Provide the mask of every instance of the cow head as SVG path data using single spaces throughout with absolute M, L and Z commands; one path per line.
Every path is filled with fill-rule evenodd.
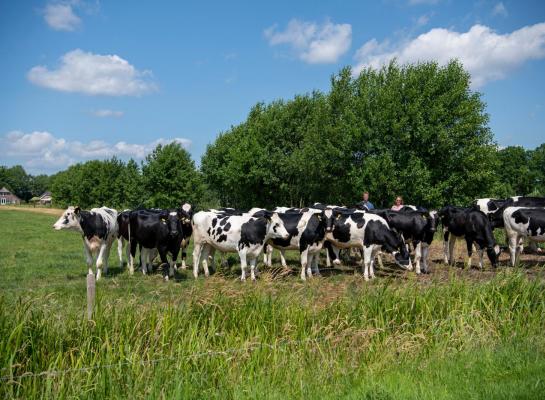
M 179 213 L 176 211 L 170 212 L 166 211 L 162 211 L 159 216 L 161 222 L 168 226 L 169 234 L 171 237 L 175 237 L 179 235 L 182 231 L 181 222 L 179 217 Z
M 424 214 L 428 221 L 427 227 L 430 233 L 435 233 L 437 229 L 437 226 L 439 222 L 439 216 L 437 211 L 432 210 L 432 211 L 427 212 Z
M 390 253 L 394 256 L 395 263 L 403 269 L 412 270 L 412 268 L 409 251 L 408 252 L 407 246 L 403 238 L 399 233 L 385 225 L 381 228 L 384 229 L 384 235 L 385 241 L 383 245 L 382 244 L 383 249 Z
M 62 215 L 56 222 L 53 226 L 54 230 L 69 229 L 80 231 L 82 230 L 80 224 L 80 212 L 81 210 L 79 206 L 73 207 L 75 206 L 71 206 L 66 209 Z
M 289 234 L 285 227 L 283 222 L 279 216 L 278 213 L 274 212 L 269 215 L 265 215 L 262 217 L 268 220 L 268 226 L 267 233 L 270 238 L 275 239 L 281 239 L 285 240 L 289 238 Z

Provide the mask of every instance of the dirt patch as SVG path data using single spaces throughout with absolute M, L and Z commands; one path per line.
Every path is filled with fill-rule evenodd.
M 37 208 L 32 207 L 14 206 L 9 206 L 5 205 L 0 207 L 0 211 L 4 210 L 15 211 L 32 212 L 42 214 L 60 216 L 64 211 L 64 209 L 49 208 L 41 207 L 35 207 Z

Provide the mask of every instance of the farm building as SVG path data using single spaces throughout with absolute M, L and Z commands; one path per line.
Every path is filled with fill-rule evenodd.
M 52 195 L 50 191 L 45 191 L 39 198 L 39 203 L 43 205 L 51 205 L 52 201 Z
M 15 204 L 20 204 L 21 200 L 14 194 L 9 191 L 6 187 L 2 187 L 0 190 L 0 205 Z

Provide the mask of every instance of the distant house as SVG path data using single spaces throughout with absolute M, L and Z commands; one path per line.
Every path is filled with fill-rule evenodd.
M 45 191 L 39 198 L 39 203 L 43 205 L 51 205 L 52 201 L 52 195 L 50 191 Z
M 16 204 L 20 204 L 21 200 L 14 194 L 10 192 L 7 188 L 3 187 L 0 190 L 0 205 Z

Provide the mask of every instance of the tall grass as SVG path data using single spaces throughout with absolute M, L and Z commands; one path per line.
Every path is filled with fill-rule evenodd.
M 0 394 L 3 398 L 62 397 L 132 397 L 246 398 L 251 397 L 290 398 L 363 396 L 393 398 L 406 394 L 434 398 L 442 386 L 436 387 L 437 382 L 418 381 L 446 373 L 444 385 L 452 387 L 445 394 L 470 394 L 479 389 L 479 382 L 466 382 L 467 387 L 456 385 L 455 371 L 494 380 L 503 376 L 500 387 L 508 382 L 517 367 L 526 385 L 512 385 L 497 396 L 512 394 L 537 395 L 545 389 L 545 380 L 523 374 L 545 366 L 543 333 L 545 309 L 543 282 L 516 274 L 502 274 L 489 282 L 481 284 L 455 279 L 449 283 L 428 286 L 384 281 L 374 285 L 362 285 L 355 279 L 336 286 L 342 293 L 330 298 L 334 286 L 316 284 L 289 291 L 285 285 L 265 280 L 253 286 L 215 279 L 190 293 L 180 302 L 141 304 L 136 301 L 114 302 L 100 297 L 93 321 L 86 321 L 82 310 L 65 313 L 51 312 L 47 305 L 51 296 L 20 298 L 8 314 L 5 299 L 1 300 L 0 334 L 3 339 L 0 345 L 2 376 L 14 376 L 2 383 Z M 411 382 L 408 388 L 397 387 L 400 381 Z M 25 378 L 24 373 L 50 372 Z M 494 387 L 488 384 L 488 395 L 495 396 Z

